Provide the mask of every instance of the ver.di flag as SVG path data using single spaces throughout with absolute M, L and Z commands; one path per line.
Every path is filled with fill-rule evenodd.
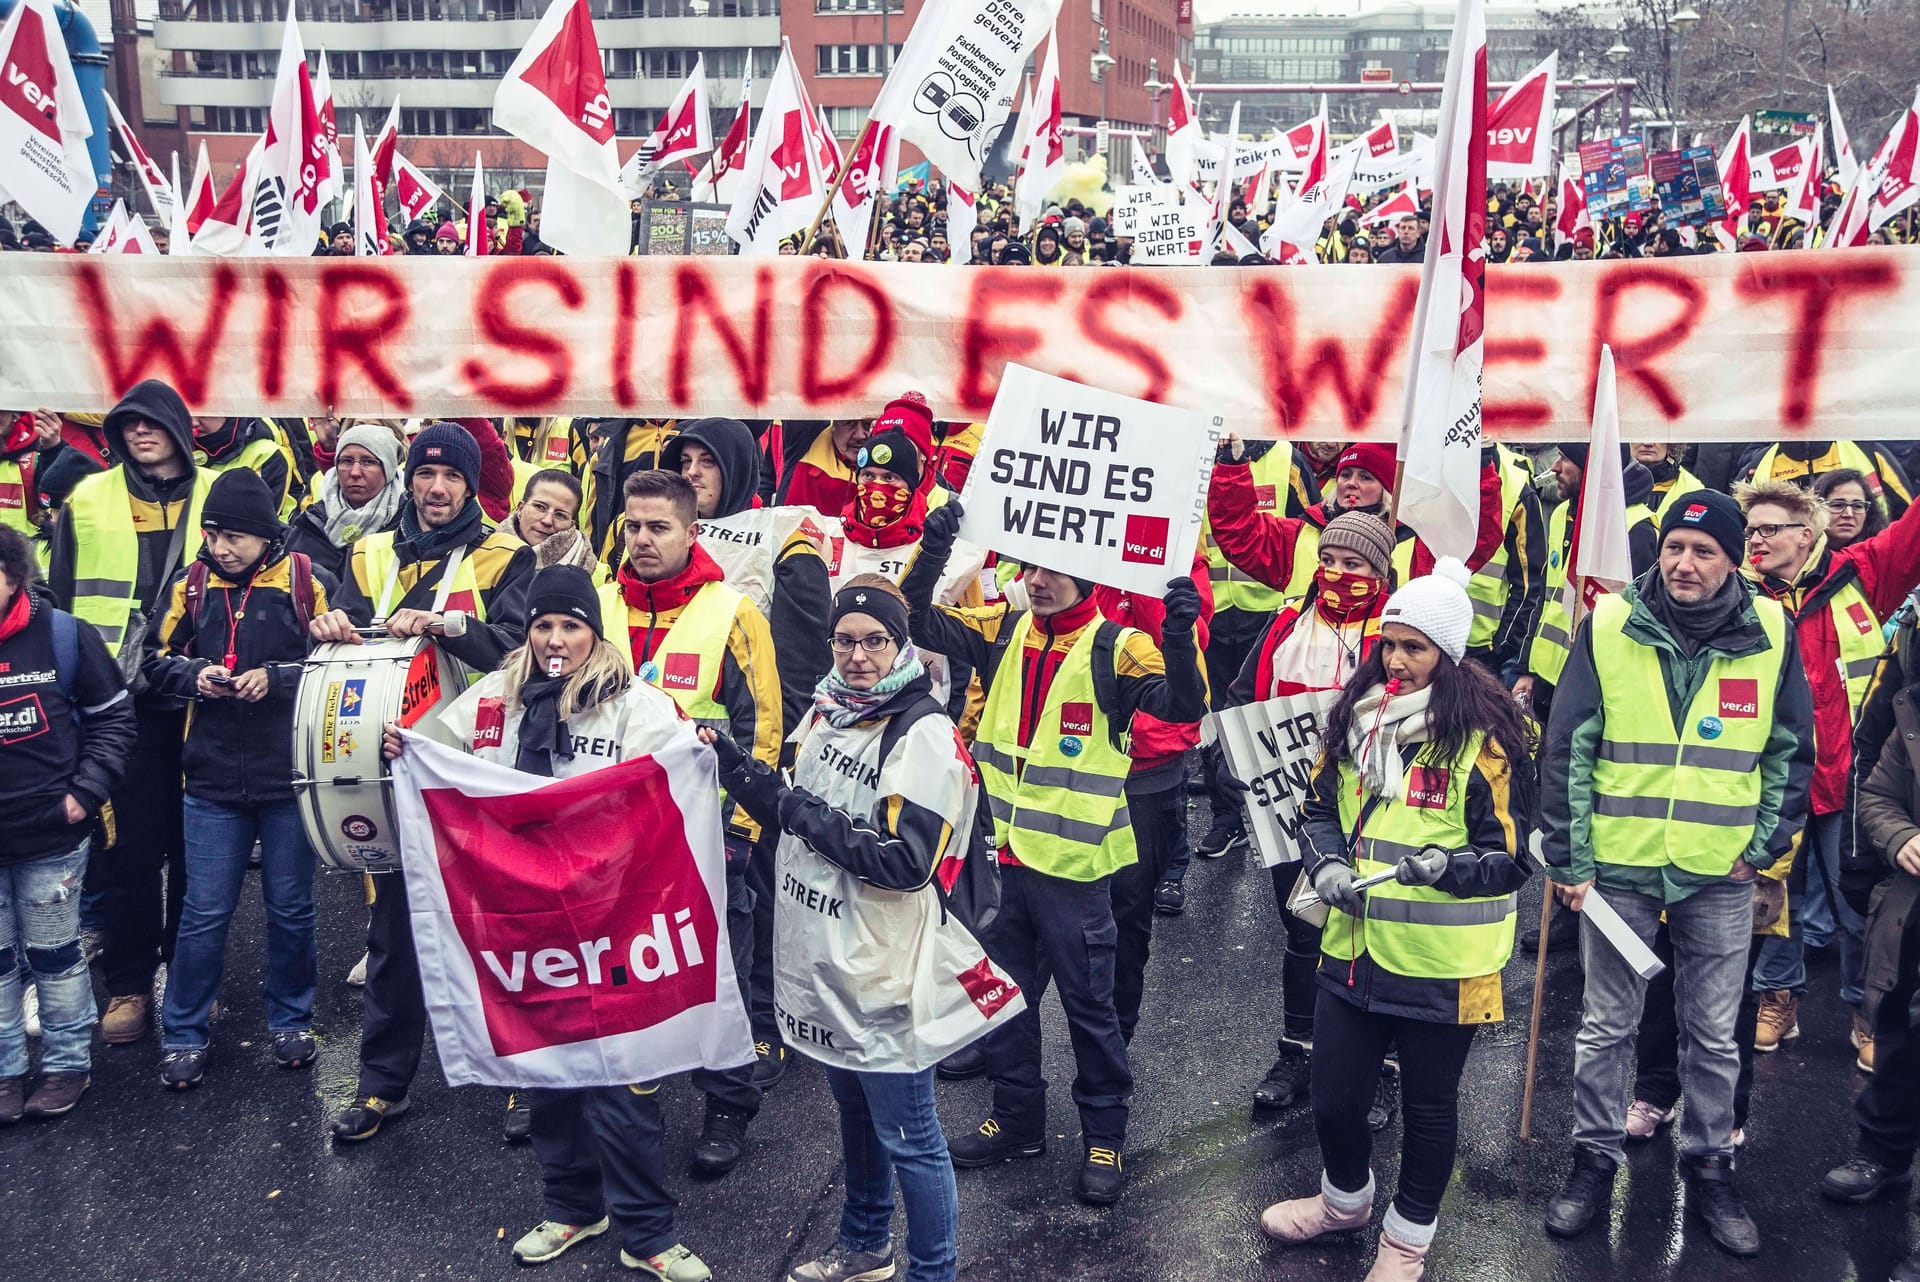
M 781 240 L 807 229 L 821 213 L 832 175 L 823 171 L 816 135 L 821 129 L 788 47 L 783 45 L 781 57 L 769 84 L 757 127 L 752 136 L 741 184 L 725 228 L 745 256 L 775 256 Z
M 1553 128 L 1556 98 L 1557 50 L 1520 80 L 1511 85 L 1487 112 L 1487 176 L 1491 179 L 1527 178 L 1554 173 Z
M 175 190 L 154 160 L 131 130 L 112 96 L 107 94 L 106 99 L 111 121 L 122 142 L 147 194 L 154 213 L 165 224 L 170 225 L 173 220 L 173 210 L 176 199 Z
M 93 130 L 50 0 L 21 0 L 0 30 L 0 201 L 11 196 L 62 245 L 70 245 L 78 234 L 97 183 L 86 143 Z
M 448 1084 L 561 1088 L 628 1085 L 698 1068 L 722 1069 L 752 1061 L 753 1050 L 726 934 L 725 860 L 716 769 L 711 752 L 692 741 L 569 779 L 552 781 L 487 762 L 407 732 L 406 750 L 392 765 L 404 878 L 425 1001 Z
M 1569 571 L 1569 592 L 1577 583 L 1585 606 L 1590 609 L 1597 595 L 1622 591 L 1634 580 L 1627 524 L 1614 357 L 1610 346 L 1603 343 L 1596 386 L 1587 466 L 1584 471 Z M 1575 615 L 1570 599 L 1567 603 L 1569 618 Z
M 707 94 L 703 55 L 697 55 L 692 69 L 675 98 L 653 131 L 644 139 L 622 170 L 622 182 L 628 197 L 641 199 L 651 178 L 667 165 L 676 161 L 690 162 L 713 151 L 710 107 Z

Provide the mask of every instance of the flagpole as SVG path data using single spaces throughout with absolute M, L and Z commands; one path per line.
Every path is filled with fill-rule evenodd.
M 799 252 L 803 256 L 811 252 L 815 242 L 818 230 L 830 208 L 831 203 L 853 160 L 864 149 L 876 123 L 869 117 L 859 139 L 853 147 L 842 154 L 833 179 L 828 185 L 824 198 L 802 241 Z M 847 247 L 843 245 L 842 249 L 843 255 Z

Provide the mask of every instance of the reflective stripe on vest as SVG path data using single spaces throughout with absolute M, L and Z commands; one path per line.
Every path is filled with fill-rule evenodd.
M 1363 914 L 1359 919 L 1331 909 L 1322 936 L 1322 952 L 1341 963 L 1365 953 L 1375 964 L 1392 973 L 1416 979 L 1459 980 L 1495 974 L 1503 968 L 1512 953 L 1516 904 L 1513 894 L 1462 898 L 1428 887 L 1385 882 L 1366 891 Z M 1362 823 L 1358 776 L 1350 762 L 1342 762 L 1339 790 L 1342 831 L 1361 829 L 1355 874 L 1365 876 L 1389 869 L 1405 857 L 1433 845 L 1453 852 L 1470 846 L 1465 807 L 1470 778 L 1485 738 L 1476 733 L 1453 762 L 1443 768 L 1414 763 L 1401 787 L 1406 791 L 1376 805 Z
M 234 458 L 222 462 L 204 461 L 200 466 L 216 474 L 242 467 L 260 472 L 267 459 L 278 457 L 287 459 L 287 453 L 270 437 L 250 439 Z M 288 462 L 287 495 L 279 501 L 278 518 L 284 523 L 295 513 L 297 505 L 292 496 L 293 482 L 297 474 Z M 197 451 L 196 457 L 202 457 Z
M 1027 747 L 1019 747 L 1023 655 L 1034 624 L 1029 613 L 1018 620 L 989 692 L 972 753 L 988 798 L 996 845 L 1010 849 L 1021 864 L 1048 875 L 1084 883 L 1106 876 L 1137 862 L 1137 848 L 1124 792 L 1131 760 L 1112 746 L 1107 720 L 1095 697 L 1091 660 L 1096 626 L 1084 628 L 1056 670 Z
M 1846 690 L 1850 712 L 1857 717 L 1886 645 L 1879 620 L 1857 582 L 1850 582 L 1833 594 L 1828 605 L 1838 643 L 1841 675 Z
M 133 523 L 123 467 L 117 466 L 84 478 L 71 494 L 64 519 L 72 523 L 74 555 L 72 613 L 95 626 L 112 655 L 118 655 L 131 611 L 139 606 L 135 596 L 139 571 L 138 535 Z M 202 506 L 215 474 L 205 469 L 196 469 L 193 488 L 185 505 L 166 505 L 178 521 L 188 522 L 188 533 L 182 541 L 181 564 L 191 564 L 203 539 L 199 524 Z
M 1865 450 L 1851 440 L 1834 440 L 1828 452 L 1836 456 L 1837 460 L 1828 470 L 1851 469 L 1859 471 L 1865 478 L 1872 497 L 1879 498 L 1884 494 L 1883 483 L 1875 463 Z M 1756 482 L 1774 479 L 1774 467 L 1780 456 L 1780 446 L 1769 446 L 1755 463 L 1752 476 Z M 1817 474 L 1816 465 L 1827 456 L 1824 452 L 1819 458 L 1805 462 L 1795 459 L 1787 460 L 1798 470 L 1780 478 L 1792 482 L 1804 476 L 1807 483 L 1802 487 L 1811 489 L 1811 483 Z
M 1659 652 L 1627 637 L 1624 630 L 1632 608 L 1624 598 L 1608 595 L 1594 603 L 1591 644 L 1600 686 L 1603 738 L 1593 766 L 1591 844 L 1596 861 L 1643 868 L 1670 865 L 1699 876 L 1725 876 L 1751 844 L 1761 798 L 1760 761 L 1774 726 L 1775 702 L 1788 623 L 1778 604 L 1763 597 L 1753 602 L 1770 646 L 1754 655 L 1713 659 L 1680 727 L 1674 727 Z
M 1210 521 L 1203 526 L 1202 546 L 1209 569 L 1216 610 L 1234 609 L 1252 613 L 1269 613 L 1277 609 L 1284 598 L 1283 592 L 1268 586 L 1232 564 L 1214 541 Z M 1279 518 L 1285 518 L 1294 475 L 1293 448 L 1282 441 L 1251 462 L 1249 468 L 1258 511 Z
M 665 691 L 694 722 L 722 733 L 732 733 L 729 710 L 717 698 L 725 654 L 743 594 L 722 582 L 711 582 L 703 586 L 683 608 L 639 673 L 642 680 Z M 604 627 L 625 642 L 616 646 L 631 663 L 631 610 L 615 581 L 598 588 Z M 608 625 L 619 623 L 618 631 Z
M 1572 553 L 1569 527 L 1574 503 L 1570 500 L 1559 504 L 1549 517 L 1547 540 L 1549 554 L 1540 621 L 1529 649 L 1527 667 L 1537 678 L 1557 685 L 1570 655 L 1572 624 L 1569 609 L 1569 563 Z M 1626 523 L 1630 531 L 1644 521 L 1652 521 L 1652 514 L 1643 503 L 1626 508 Z
M 407 594 L 437 562 L 416 562 L 408 568 L 415 572 L 411 585 L 399 582 L 405 570 L 400 566 L 395 548 L 396 531 L 387 531 L 365 537 L 354 548 L 354 557 L 364 559 L 365 578 L 361 585 L 379 618 L 396 611 Z M 454 572 L 452 582 L 436 588 L 436 600 L 443 599 L 443 605 L 434 608 L 461 609 L 482 622 L 487 621 L 486 605 L 477 580 L 472 555 L 462 555 Z M 391 600 L 385 600 L 390 578 L 393 586 Z
M 1466 587 L 1475 611 L 1468 642 L 1469 648 L 1484 648 L 1490 646 L 1507 603 L 1511 587 L 1507 573 L 1510 563 L 1505 533 L 1485 564 L 1473 572 Z M 1531 479 L 1531 472 L 1506 446 L 1498 447 L 1503 524 L 1511 529 L 1517 508 Z

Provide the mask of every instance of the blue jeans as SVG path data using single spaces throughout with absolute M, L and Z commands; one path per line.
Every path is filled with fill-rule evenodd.
M 162 1010 L 162 1050 L 198 1049 L 209 1045 L 211 1009 L 220 989 L 229 927 L 243 887 L 249 856 L 256 837 L 262 848 L 261 881 L 267 916 L 266 1005 L 269 1031 L 309 1030 L 317 983 L 314 880 L 315 858 L 304 836 L 293 801 L 234 807 L 187 795 L 183 804 L 187 875 L 183 911 Z
M 952 1164 L 935 1109 L 933 1069 L 912 1073 L 858 1072 L 829 1066 L 825 1071 L 839 1110 L 847 1189 L 838 1244 L 848 1250 L 875 1252 L 889 1249 L 896 1172 L 907 1218 L 907 1282 L 951 1282 L 957 1271 L 957 1193 Z
M 1859 1010 L 1864 998 L 1864 918 L 1849 905 L 1839 889 L 1840 843 L 1848 816 L 1841 812 L 1810 817 L 1800 841 L 1794 868 L 1789 877 L 1789 936 L 1762 939 L 1752 985 L 1760 992 L 1787 990 L 1802 994 L 1806 987 L 1805 947 L 1822 947 L 1838 937 L 1841 967 L 1840 997 L 1852 1009 Z
M 42 1028 L 42 1073 L 88 1073 L 92 1030 L 97 1014 L 89 971 L 79 941 L 79 911 L 89 843 L 84 839 L 70 852 L 0 866 L 0 1077 L 22 1077 L 29 1064 L 22 999 L 23 985 L 29 973 L 39 996 Z

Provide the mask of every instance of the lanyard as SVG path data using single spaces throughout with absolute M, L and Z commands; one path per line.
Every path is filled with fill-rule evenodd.
M 454 581 L 463 563 L 465 548 L 460 546 L 446 557 L 430 610 L 435 614 L 443 611 Z M 400 564 L 397 551 L 376 603 L 375 618 L 382 621 L 391 615 L 398 586 Z
M 224 658 L 224 665 L 230 675 L 234 673 L 237 663 L 237 633 L 238 621 L 246 617 L 246 608 L 254 584 L 250 581 L 243 592 L 242 600 L 238 609 L 233 606 L 230 587 L 223 589 L 229 613 L 229 636 L 227 649 Z

